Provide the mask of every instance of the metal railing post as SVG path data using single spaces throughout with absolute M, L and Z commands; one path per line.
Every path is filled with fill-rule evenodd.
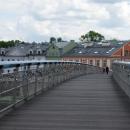
M 114 79 L 117 83 L 128 96 L 130 97 L 130 76 L 129 78 L 130 70 L 130 62 L 117 61 L 112 64 L 112 68 L 113 74 L 112 74 Z
M 14 105 L 18 102 L 21 101 L 28 100 L 38 94 L 50 88 L 52 88 L 60 84 L 65 81 L 69 80 L 78 76 L 79 76 L 90 73 L 96 73 L 100 71 L 98 67 L 88 65 L 80 63 L 73 62 L 53 61 L 22 61 L 24 62 L 20 62 L 19 64 L 15 62 L 8 63 L 1 65 L 0 66 L 0 106 L 4 106 L 4 108 L 8 107 L 10 105 Z M 15 68 L 14 72 L 9 71 L 7 74 L 7 69 L 13 69 Z M 129 77 L 129 72 L 127 76 Z M 129 82 L 130 78 L 128 78 L 128 80 Z M 114 73 L 117 74 L 117 72 Z

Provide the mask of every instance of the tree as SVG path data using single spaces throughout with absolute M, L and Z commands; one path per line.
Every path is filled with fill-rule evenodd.
M 81 41 L 95 42 L 99 42 L 103 40 L 104 38 L 105 37 L 101 34 L 97 32 L 93 31 L 89 31 L 87 34 L 83 35 L 81 35 L 81 39 L 80 37 Z
M 55 37 L 51 37 L 50 39 L 50 43 L 55 43 L 56 42 L 56 38 Z
M 112 44 L 117 44 L 119 40 L 118 40 L 115 38 L 114 37 L 111 41 Z
M 57 42 L 62 42 L 62 38 L 60 36 L 58 39 L 57 37 Z
M 21 42 L 18 40 L 14 40 L 16 41 L 12 40 L 10 41 L 0 41 L 0 48 L 5 48 L 15 46 L 16 44 L 20 44 Z
M 17 44 L 21 43 L 21 41 L 17 40 L 15 40 L 14 43 Z
M 81 35 L 80 40 L 83 41 L 84 41 L 85 37 L 84 35 Z

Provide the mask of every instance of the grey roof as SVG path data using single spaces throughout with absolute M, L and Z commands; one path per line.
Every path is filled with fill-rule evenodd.
M 45 44 L 19 44 L 19 45 L 14 47 L 8 48 L 7 53 L 6 51 L 6 56 L 27 56 L 25 55 L 29 54 L 29 50 L 33 50 L 35 52 L 40 49 L 40 50 L 45 51 L 48 49 L 49 45 Z
M 49 44 L 31 44 L 29 45 L 31 50 L 32 48 L 34 51 L 38 49 L 45 50 L 47 50 L 49 46 Z
M 6 56 L 26 56 L 27 52 L 29 48 L 29 45 L 22 45 L 21 43 L 21 45 L 9 48 L 8 49 L 7 54 L 6 52 Z
M 57 42 L 56 45 L 58 48 L 63 48 L 70 43 L 68 42 Z
M 104 46 L 100 45 L 92 46 L 84 48 L 85 47 L 81 45 L 79 46 L 78 46 L 73 49 L 64 55 L 65 56 L 110 56 L 119 49 L 122 45 L 116 45 Z

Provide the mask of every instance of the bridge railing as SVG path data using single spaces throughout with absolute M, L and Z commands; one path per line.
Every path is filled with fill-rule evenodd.
M 124 91 L 130 98 L 130 62 L 117 61 L 112 64 L 113 76 L 114 79 L 117 83 Z
M 73 62 L 52 61 L 41 61 L 43 62 L 36 61 L 28 62 L 22 61 L 24 62 L 9 62 L 1 63 L 0 66 L 0 115 L 11 108 L 12 109 L 18 105 L 28 100 L 38 94 L 51 88 L 53 88 L 57 86 L 61 83 L 72 78 L 82 75 L 93 73 L 97 73 L 102 71 L 101 68 L 94 66 Z

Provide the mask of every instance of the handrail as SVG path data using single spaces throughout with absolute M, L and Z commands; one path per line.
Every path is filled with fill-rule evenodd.
M 130 98 L 130 62 L 120 61 L 115 61 L 114 63 L 113 61 L 112 67 L 113 73 L 113 77 L 114 79 L 117 83 L 124 91 Z
M 51 88 L 53 88 L 57 86 L 61 83 L 67 80 L 69 80 L 78 76 L 84 75 L 86 74 L 102 72 L 102 69 L 98 67 L 81 63 L 77 62 L 63 61 L 40 61 L 34 60 L 36 61 L 23 61 L 15 62 L 17 61 L 4 62 L 0 62 L 0 113 L 4 111 L 2 110 L 6 108 L 11 108 L 8 106 L 15 106 L 17 102 L 28 100 L 34 96 L 47 90 Z M 7 70 L 11 70 L 12 71 L 7 71 Z

